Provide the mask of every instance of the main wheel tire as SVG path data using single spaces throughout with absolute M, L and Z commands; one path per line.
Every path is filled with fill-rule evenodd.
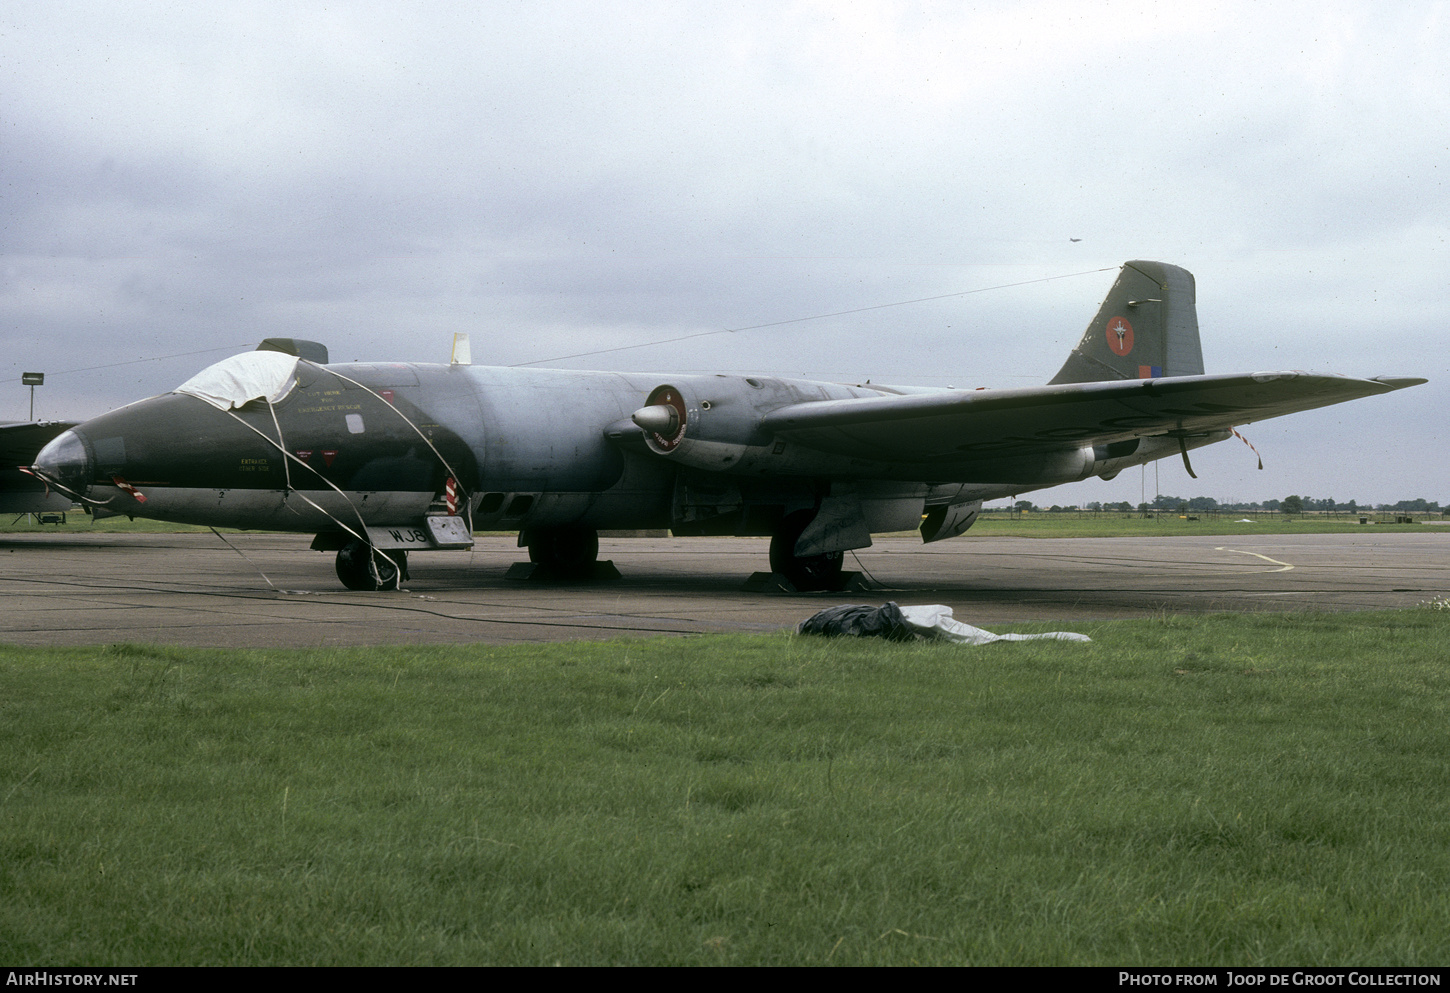
M 786 516 L 771 540 L 769 557 L 772 571 L 785 576 L 800 591 L 830 590 L 838 586 L 843 566 L 844 553 L 839 551 L 810 556 L 795 555 L 795 546 L 801 535 L 815 517 L 814 511 L 798 511 Z
M 529 560 L 562 576 L 587 576 L 597 559 L 599 547 L 597 530 L 580 525 L 566 525 L 561 527 L 531 530 L 528 536 Z
M 362 591 L 397 590 L 402 579 L 406 577 L 406 551 L 392 550 L 385 555 L 359 539 L 352 539 L 337 552 L 335 568 L 339 579 L 347 589 Z

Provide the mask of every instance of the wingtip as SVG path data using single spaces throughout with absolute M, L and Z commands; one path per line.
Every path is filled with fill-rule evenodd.
M 1377 377 L 1373 377 L 1373 381 L 1384 384 L 1394 390 L 1406 388 L 1427 383 L 1428 379 L 1415 377 L 1398 377 L 1381 376 Z

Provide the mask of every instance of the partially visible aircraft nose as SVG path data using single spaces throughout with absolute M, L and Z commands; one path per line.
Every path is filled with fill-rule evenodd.
M 66 430 L 55 438 L 38 453 L 32 468 L 41 478 L 54 485 L 58 484 L 73 495 L 84 496 L 94 479 L 94 463 L 81 437 L 73 430 Z

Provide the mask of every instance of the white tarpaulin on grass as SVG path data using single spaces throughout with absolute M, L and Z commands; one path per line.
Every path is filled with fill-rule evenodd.
M 952 641 L 956 643 L 977 645 L 995 642 L 1046 639 L 1088 642 L 1092 640 L 1083 634 L 1067 632 L 998 635 L 953 619 L 952 608 L 942 605 L 901 606 L 889 601 L 877 607 L 866 605 L 839 605 L 821 610 L 797 626 L 797 633 L 829 636 L 878 637 L 894 641 L 910 641 L 919 639 Z
M 900 607 L 903 620 L 920 636 L 968 644 L 977 645 L 1001 641 L 1019 641 L 1043 639 L 1089 642 L 1090 638 L 1083 634 L 1068 632 L 1054 632 L 1035 634 L 997 634 L 954 620 L 952 608 L 944 605 L 909 605 Z

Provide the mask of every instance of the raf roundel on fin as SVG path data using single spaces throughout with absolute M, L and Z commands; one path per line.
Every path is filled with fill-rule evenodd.
M 1111 351 L 1118 356 L 1125 356 L 1132 351 L 1134 342 L 1134 331 L 1132 325 L 1125 318 L 1118 316 L 1108 322 L 1105 337 Z
M 1204 374 L 1197 319 L 1194 276 L 1185 269 L 1162 262 L 1132 261 L 1123 265 L 1115 282 L 1075 348 L 1050 385 L 1198 375 Z

